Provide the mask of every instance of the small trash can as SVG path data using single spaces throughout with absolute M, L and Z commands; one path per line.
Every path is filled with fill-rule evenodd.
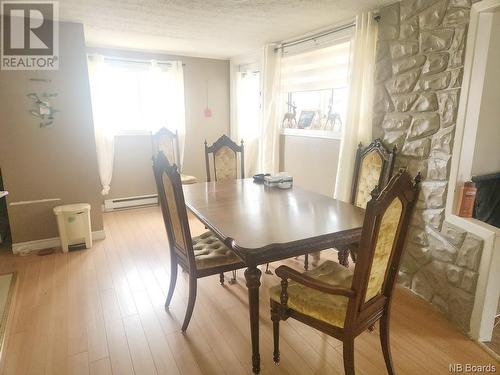
M 91 205 L 86 203 L 82 203 L 80 204 L 74 204 L 57 206 L 52 209 L 56 217 L 61 241 L 61 245 L 63 252 L 68 252 L 68 245 L 85 244 L 86 248 L 92 248 L 92 243 L 90 213 Z

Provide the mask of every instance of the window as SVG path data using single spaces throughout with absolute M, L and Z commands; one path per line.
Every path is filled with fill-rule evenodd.
M 238 136 L 247 142 L 255 139 L 259 137 L 260 105 L 260 71 L 243 71 L 237 73 L 237 109 L 238 119 L 237 117 L 239 131 L 238 132 Z
M 350 49 L 351 43 L 349 34 L 345 34 L 340 40 L 319 46 L 315 45 L 299 49 L 284 48 L 281 66 L 282 113 L 281 122 L 282 132 L 286 134 L 295 134 L 340 137 L 346 117 L 348 94 Z
M 98 59 L 93 56 L 89 56 L 89 69 L 94 119 L 95 125 L 105 129 L 109 133 L 116 135 L 125 134 L 140 134 L 153 132 L 162 127 L 166 127 L 174 131 L 184 127 L 184 94 L 182 64 L 176 61 L 160 63 L 156 62 L 126 61 L 120 61 L 103 58 Z

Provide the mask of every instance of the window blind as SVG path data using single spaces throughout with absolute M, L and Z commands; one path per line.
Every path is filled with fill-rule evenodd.
M 316 90 L 344 87 L 348 85 L 351 36 L 344 34 L 342 38 L 336 40 L 336 44 L 325 46 L 318 46 L 313 49 L 307 47 L 301 51 L 294 45 L 294 50 L 286 49 L 283 52 L 281 71 L 281 82 L 283 92 L 290 92 Z

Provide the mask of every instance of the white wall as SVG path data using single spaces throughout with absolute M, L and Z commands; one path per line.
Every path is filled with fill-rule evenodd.
M 339 157 L 340 140 L 313 137 L 282 135 L 280 145 L 280 170 L 290 173 L 294 179 L 294 184 L 309 190 L 333 197 Z
M 494 12 L 492 21 L 490 45 L 487 61 L 484 85 L 482 99 L 475 145 L 474 155 L 472 163 L 472 175 L 479 175 L 500 172 L 500 107 L 499 103 L 500 87 L 500 12 Z

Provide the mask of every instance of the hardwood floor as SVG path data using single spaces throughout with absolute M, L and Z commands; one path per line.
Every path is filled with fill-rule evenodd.
M 180 331 L 187 300 L 187 274 L 180 272 L 170 311 L 165 313 L 164 303 L 169 282 L 169 255 L 164 227 L 159 209 L 154 207 L 105 214 L 106 240 L 95 242 L 93 249 L 42 256 L 14 256 L 5 251 L 0 254 L 0 273 L 18 271 L 19 280 L 14 316 L 8 330 L 2 370 L 6 374 L 113 374 L 117 375 L 142 374 L 251 374 L 249 327 L 246 289 L 242 271 L 238 271 L 238 284 L 221 287 L 216 276 L 199 280 L 196 306 L 187 334 L 183 335 Z M 446 374 L 450 363 L 494 364 L 499 368 L 499 364 L 477 345 L 456 330 L 426 303 L 404 289 L 398 289 L 393 306 L 391 340 L 396 371 L 400 374 Z M 263 274 L 261 292 L 261 350 L 263 374 L 342 374 L 342 347 L 340 342 L 291 319 L 281 324 L 281 364 L 278 368 L 272 361 L 272 336 L 267 288 L 280 281 L 275 276 Z M 356 341 L 355 363 L 358 374 L 386 374 L 377 331 L 363 333 Z M 286 261 L 291 266 L 301 270 L 303 259 Z M 193 236 L 205 229 L 193 219 Z M 336 254 L 332 251 L 321 256 L 335 258 Z
M 484 343 L 500 357 L 500 323 L 497 323 L 493 330 L 492 338 L 490 342 L 489 342 Z M 499 315 L 500 313 L 500 300 L 497 309 L 497 315 Z M 496 318 L 496 322 L 498 322 L 500 318 Z

